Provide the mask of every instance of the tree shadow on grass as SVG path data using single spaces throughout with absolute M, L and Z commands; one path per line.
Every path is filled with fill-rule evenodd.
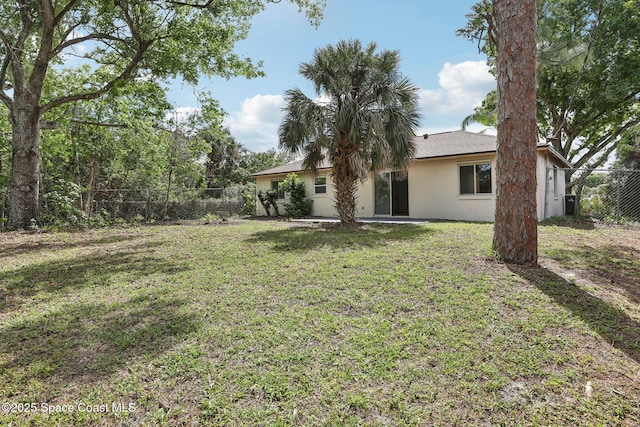
M 47 312 L 34 314 L 0 327 L 0 378 L 6 375 L 4 393 L 21 394 L 30 389 L 29 385 L 33 380 L 44 384 L 45 393 L 62 385 L 97 383 L 104 381 L 108 375 L 131 366 L 141 359 L 147 359 L 170 350 L 200 328 L 200 322 L 188 307 L 189 302 L 164 293 L 151 293 L 123 301 L 67 304 L 60 302 Z
M 559 217 L 552 217 L 540 223 L 543 226 L 554 226 L 577 229 L 582 230 L 595 230 L 595 224 L 594 220 L 588 217 L 578 216 L 563 216 Z
M 128 283 L 145 276 L 157 274 L 174 274 L 187 268 L 183 265 L 152 255 L 152 248 L 156 246 L 157 242 L 153 242 L 148 245 L 139 245 L 126 251 L 120 250 L 112 253 L 107 250 L 82 256 L 30 264 L 25 267 L 6 271 L 0 271 L 0 313 L 17 308 L 25 301 L 39 293 L 54 293 L 58 294 L 90 286 L 96 286 L 105 287 L 111 285 L 118 277 L 125 276 Z
M 542 267 L 528 267 L 509 265 L 511 271 L 530 282 L 547 295 L 581 319 L 613 346 L 621 350 L 640 363 L 640 323 L 627 315 L 623 310 L 612 305 L 591 294 L 577 285 L 566 280 L 552 271 Z
M 44 241 L 40 238 L 34 239 L 30 239 L 31 235 L 25 234 L 23 239 L 17 242 L 4 242 L 0 241 L 0 260 L 21 254 L 57 250 L 64 250 L 79 247 L 88 248 L 86 247 L 101 246 L 109 244 L 126 242 L 138 239 L 143 236 L 137 235 L 121 235 L 109 236 L 88 240 L 80 238 L 69 241 L 56 240 Z
M 254 233 L 246 241 L 250 243 L 267 243 L 271 245 L 273 250 L 278 252 L 295 251 L 308 251 L 327 246 L 338 249 L 365 247 L 371 248 L 385 245 L 392 241 L 412 240 L 434 232 L 433 229 L 422 226 L 398 224 L 365 224 L 367 225 L 349 226 L 329 225 L 319 226 L 299 225 L 278 229 L 262 231 Z
M 606 244 L 596 247 L 584 244 L 574 247 L 555 250 L 550 252 L 549 256 L 558 261 L 564 268 L 584 270 L 590 279 L 601 286 L 615 288 L 624 293 L 632 302 L 640 304 L 640 249 L 626 245 L 614 244 Z

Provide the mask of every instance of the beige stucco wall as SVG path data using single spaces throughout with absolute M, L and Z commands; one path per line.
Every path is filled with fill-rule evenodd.
M 544 153 L 538 152 L 537 174 L 538 184 L 537 195 L 538 205 L 537 207 L 539 220 L 543 220 L 551 217 L 564 215 L 565 177 L 564 166 L 555 161 L 548 153 Z
M 316 175 L 309 172 L 299 172 L 297 175 L 301 177 L 305 183 L 306 192 L 309 198 L 313 200 L 312 209 L 312 216 L 318 216 L 333 217 L 337 216 L 333 203 L 331 195 L 332 189 L 332 182 L 329 171 L 318 171 Z M 284 179 L 286 174 L 275 175 L 256 177 L 256 193 L 262 190 L 266 191 L 271 189 L 271 182 Z M 324 176 L 327 178 L 327 194 L 315 194 L 315 176 Z M 258 216 L 265 216 L 266 213 L 256 195 L 256 212 Z M 285 200 L 278 200 L 278 205 L 281 215 L 287 211 L 284 207 Z M 273 208 L 271 213 L 274 214 Z
M 411 217 L 473 221 L 493 221 L 495 206 L 495 179 L 494 175 L 495 165 L 495 155 L 477 155 L 457 158 L 434 159 L 413 161 L 409 169 L 409 211 Z M 488 162 L 492 163 L 492 194 L 460 195 L 459 184 L 459 166 Z
M 493 222 L 495 214 L 495 154 L 482 154 L 448 158 L 416 160 L 411 163 L 408 170 L 409 218 L 443 219 L 467 221 L 482 221 Z M 554 164 L 548 153 L 539 151 L 537 158 L 537 210 L 539 220 L 564 213 L 564 171 L 560 169 L 556 172 L 558 184 L 555 188 L 552 181 L 555 172 L 546 170 Z M 492 164 L 492 194 L 459 195 L 459 165 L 487 163 Z M 302 172 L 298 174 L 304 179 L 309 197 L 313 200 L 312 216 L 337 217 L 332 196 L 333 190 L 330 170 L 317 171 L 317 176 L 327 176 L 327 194 L 314 194 L 315 175 L 310 172 Z M 358 185 L 357 208 L 357 218 L 374 217 L 374 178 L 370 177 Z M 272 180 L 284 179 L 285 175 L 256 177 L 257 191 L 270 189 Z M 257 215 L 265 215 L 264 209 L 257 200 Z M 283 201 L 279 201 L 280 211 L 284 212 Z
M 333 194 L 333 182 L 330 175 L 330 171 L 326 170 L 327 171 L 318 171 L 316 175 L 308 173 L 305 179 L 307 186 L 307 193 L 313 201 L 312 210 L 312 216 L 333 217 L 337 217 L 337 212 L 333 205 L 334 205 L 332 194 Z M 327 193 L 323 194 L 314 194 L 315 187 L 314 185 L 316 176 L 321 177 L 326 177 L 327 187 Z

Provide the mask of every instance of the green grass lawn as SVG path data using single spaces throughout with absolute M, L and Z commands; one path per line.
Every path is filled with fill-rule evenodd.
M 640 424 L 640 230 L 561 222 L 540 226 L 540 268 L 506 267 L 491 257 L 491 224 L 433 223 L 422 225 L 368 225 L 357 229 L 267 221 L 234 221 L 215 225 L 201 224 L 108 229 L 78 233 L 0 234 L 0 414 L 0 425 L 68 426 L 103 425 L 208 425 L 345 426 L 464 425 L 635 426 Z

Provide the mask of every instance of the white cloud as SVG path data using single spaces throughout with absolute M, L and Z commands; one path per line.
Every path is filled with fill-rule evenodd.
M 200 109 L 196 107 L 178 107 L 170 112 L 166 113 L 165 120 L 168 122 L 181 123 L 185 123 L 187 119 L 191 116 L 199 113 Z
M 440 114 L 460 114 L 467 115 L 472 113 L 474 108 L 480 104 L 490 90 L 495 89 L 495 79 L 489 72 L 489 68 L 484 61 L 468 61 L 456 64 L 445 63 L 439 74 L 439 89 L 423 89 L 420 94 L 420 104 L 425 115 Z
M 225 126 L 229 128 L 233 136 L 240 142 L 247 147 L 255 151 L 264 151 L 268 149 L 277 147 L 278 143 L 278 128 L 282 120 L 284 114 L 282 108 L 286 105 L 283 96 L 279 95 L 257 95 L 253 97 L 245 99 L 242 103 L 240 111 L 231 113 L 225 122 Z

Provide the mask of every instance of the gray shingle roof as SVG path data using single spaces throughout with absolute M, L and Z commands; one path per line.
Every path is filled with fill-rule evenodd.
M 419 136 L 414 139 L 416 146 L 416 153 L 415 158 L 418 159 L 444 157 L 480 153 L 487 153 L 496 151 L 496 136 L 475 133 L 464 131 L 453 131 L 429 135 L 426 140 L 423 136 Z
M 294 172 L 299 172 L 304 170 L 303 160 L 299 160 L 297 161 L 291 162 L 280 166 L 263 171 L 258 172 L 250 175 L 252 177 L 267 175 L 287 174 Z M 326 159 L 322 161 L 322 164 L 316 169 L 326 169 L 331 167 L 330 162 Z
M 463 131 L 452 131 L 429 135 L 426 139 L 422 136 L 415 136 L 416 150 L 415 159 L 424 159 L 456 156 L 473 154 L 492 153 L 496 151 L 497 145 L 497 139 L 495 135 L 489 135 Z M 285 174 L 304 170 L 302 159 L 271 169 L 252 174 L 252 177 L 267 175 Z M 543 142 L 538 144 L 539 148 L 548 148 L 552 153 L 556 157 L 568 167 L 570 167 L 569 163 L 546 143 Z M 325 169 L 331 167 L 330 163 L 325 159 L 318 169 Z

